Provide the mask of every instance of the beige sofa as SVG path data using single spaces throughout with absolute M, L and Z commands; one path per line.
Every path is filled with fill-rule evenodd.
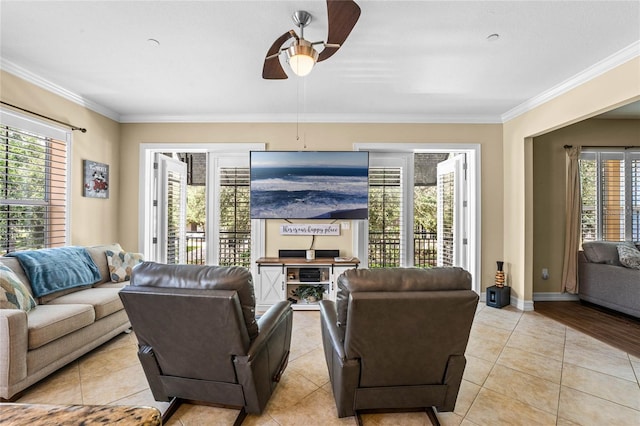
M 99 269 L 101 280 L 92 285 L 64 290 L 36 299 L 38 303 L 36 307 L 27 312 L 20 309 L 0 309 L 0 400 L 16 400 L 21 391 L 98 346 L 130 328 L 130 324 L 118 294 L 119 290 L 129 282 L 115 283 L 111 282 L 105 250 L 117 252 L 123 251 L 119 244 L 87 247 L 89 254 Z M 18 259 L 0 256 L 0 263 L 10 268 L 32 292 L 31 285 Z

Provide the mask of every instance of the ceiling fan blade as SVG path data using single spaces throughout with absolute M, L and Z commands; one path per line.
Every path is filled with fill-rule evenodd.
M 337 46 L 326 46 L 324 50 L 320 53 L 317 62 L 325 60 L 332 56 L 340 47 L 346 39 L 359 19 L 361 11 L 360 7 L 352 0 L 327 0 L 328 22 L 328 35 L 326 44 L 331 45 L 339 45 Z
M 287 79 L 288 77 L 281 65 L 278 54 L 283 44 L 288 40 L 293 37 L 292 31 L 288 31 L 279 37 L 272 45 L 268 51 L 265 58 L 262 75 L 263 79 Z

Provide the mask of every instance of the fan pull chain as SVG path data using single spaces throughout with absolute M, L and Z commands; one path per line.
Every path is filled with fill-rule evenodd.
M 296 86 L 296 140 L 298 143 L 299 139 L 299 119 L 300 99 L 300 93 L 299 95 L 300 89 L 300 81 L 298 78 Z
M 296 87 L 296 141 L 299 142 L 300 140 L 300 130 L 299 132 L 300 124 L 300 85 L 303 84 L 302 96 L 302 100 L 303 108 L 305 104 L 306 100 L 306 82 L 299 76 Z M 303 149 L 307 149 L 306 138 L 306 134 L 303 134 Z M 305 111 L 303 110 L 303 114 Z

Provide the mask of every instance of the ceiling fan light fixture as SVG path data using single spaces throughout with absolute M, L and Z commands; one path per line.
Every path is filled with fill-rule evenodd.
M 296 41 L 286 50 L 289 64 L 293 72 L 298 76 L 302 77 L 308 75 L 314 67 L 318 57 L 318 53 L 309 42 L 303 39 L 300 39 Z

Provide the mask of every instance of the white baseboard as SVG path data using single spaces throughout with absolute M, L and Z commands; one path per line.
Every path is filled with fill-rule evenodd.
M 579 296 L 574 294 L 555 292 L 538 292 L 533 294 L 533 300 L 523 300 L 511 294 L 510 299 L 510 305 L 522 311 L 534 311 L 534 302 L 539 301 L 579 301 Z M 486 292 L 482 292 L 480 296 L 480 301 L 486 301 Z
M 510 305 L 513 306 L 519 310 L 524 311 L 533 311 L 534 309 L 533 305 L 533 301 L 522 300 L 518 298 L 511 294 L 510 297 Z M 482 292 L 480 295 L 480 300 L 486 303 L 486 292 Z
M 518 309 L 524 311 L 534 311 L 534 304 L 532 300 L 525 300 L 517 298 L 512 295 L 511 298 L 511 305 L 515 306 Z
M 533 301 L 579 301 L 579 296 L 575 294 L 555 292 L 534 292 L 533 295 Z

